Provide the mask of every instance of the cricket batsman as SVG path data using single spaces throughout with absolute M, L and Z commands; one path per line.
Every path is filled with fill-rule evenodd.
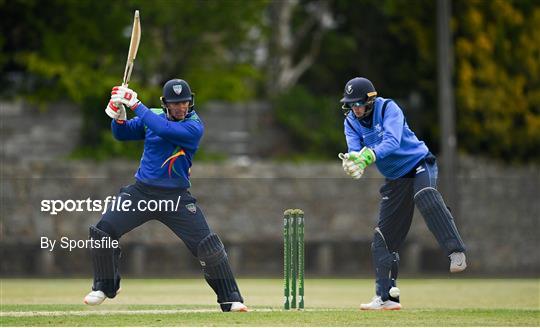
M 160 221 L 173 231 L 185 244 L 189 250 L 200 262 L 205 279 L 217 296 L 217 300 L 223 312 L 246 312 L 247 310 L 230 266 L 224 246 L 217 234 L 211 231 L 201 210 L 196 203 L 196 199 L 189 193 L 190 181 L 190 168 L 204 131 L 203 123 L 195 111 L 194 96 L 187 82 L 180 79 L 174 79 L 165 83 L 161 100 L 162 108 L 149 109 L 138 99 L 135 91 L 123 86 L 117 86 L 112 89 L 110 100 L 105 111 L 112 119 L 111 128 L 114 137 L 121 141 L 144 140 L 144 149 L 138 170 L 135 174 L 135 183 L 121 188 L 117 198 L 131 201 L 132 207 L 127 211 L 113 211 L 109 208 L 95 226 L 90 226 L 89 233 L 91 238 L 98 240 L 104 237 L 118 240 L 126 233 L 152 219 Z M 99 305 L 107 298 L 113 298 L 118 294 L 120 287 L 119 261 L 121 253 L 120 248 L 95 248 L 91 249 L 94 277 L 92 290 L 84 299 L 84 303 L 91 305 Z M 151 212 L 147 210 L 142 211 L 136 204 L 141 201 L 171 200 L 176 203 L 180 199 L 178 207 Z M 126 110 L 131 110 L 135 115 L 134 119 L 126 120 Z
M 435 157 L 422 140 L 421 142 L 409 127 L 399 106 L 392 100 L 379 97 L 372 83 L 366 78 L 356 77 L 346 83 L 343 97 L 340 101 L 345 112 L 344 131 L 349 153 L 339 154 L 345 173 L 355 179 L 360 179 L 368 165 L 375 164 L 385 179 L 385 183 L 380 189 L 381 198 L 379 216 L 371 247 L 375 275 L 376 295 L 369 304 L 361 304 L 361 310 L 400 310 L 399 291 L 396 282 L 398 276 L 399 258 L 398 253 L 410 229 L 415 205 L 421 213 L 429 229 L 450 259 L 450 273 L 460 272 L 466 269 L 465 246 L 456 227 L 452 214 L 445 204 L 436 186 L 438 170 Z

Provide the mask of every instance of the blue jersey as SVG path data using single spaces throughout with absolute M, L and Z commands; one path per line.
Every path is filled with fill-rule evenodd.
M 142 102 L 135 110 L 136 117 L 122 124 L 112 121 L 112 133 L 117 140 L 144 140 L 144 151 L 135 178 L 143 183 L 160 187 L 185 189 L 190 187 L 190 171 L 193 157 L 197 149 L 205 128 L 194 110 L 187 114 L 184 120 L 175 122 L 168 120 L 162 109 L 148 109 Z
M 382 175 L 389 179 L 396 179 L 401 177 L 409 172 L 430 152 L 424 142 L 419 140 L 414 133 L 408 126 L 402 111 L 396 103 L 389 99 L 384 112 L 384 118 L 382 108 L 386 99 L 378 96 L 375 100 L 372 115 L 369 122 L 361 121 L 357 119 L 352 110 L 347 115 L 344 122 L 344 129 L 349 152 L 354 151 L 359 151 L 365 146 L 374 150 L 376 157 L 376 165 Z

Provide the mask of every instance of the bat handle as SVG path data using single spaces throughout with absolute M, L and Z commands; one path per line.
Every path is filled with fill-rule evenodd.
M 127 107 L 124 105 L 120 103 L 119 103 L 114 104 L 118 107 L 121 106 L 123 106 L 126 111 L 127 111 Z M 121 86 L 124 87 L 128 87 L 128 83 L 124 82 L 122 82 Z

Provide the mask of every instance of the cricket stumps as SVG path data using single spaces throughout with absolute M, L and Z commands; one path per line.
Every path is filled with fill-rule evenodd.
M 305 264 L 304 241 L 304 212 L 299 209 L 287 209 L 283 215 L 284 258 L 284 310 L 296 309 L 298 304 L 298 309 L 304 309 L 304 268 Z

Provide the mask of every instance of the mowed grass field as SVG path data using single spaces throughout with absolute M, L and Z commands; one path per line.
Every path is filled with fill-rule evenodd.
M 282 279 L 239 279 L 239 284 L 251 313 L 221 313 L 216 303 L 214 294 L 202 279 L 123 279 L 121 294 L 97 307 L 90 307 L 82 304 L 83 296 L 90 290 L 91 279 L 1 279 L 1 326 L 540 326 L 540 279 L 468 279 L 450 277 L 446 279 L 400 279 L 402 311 L 358 311 L 360 303 L 369 301 L 373 294 L 373 281 L 369 279 L 306 279 L 306 309 L 302 311 L 282 311 Z

